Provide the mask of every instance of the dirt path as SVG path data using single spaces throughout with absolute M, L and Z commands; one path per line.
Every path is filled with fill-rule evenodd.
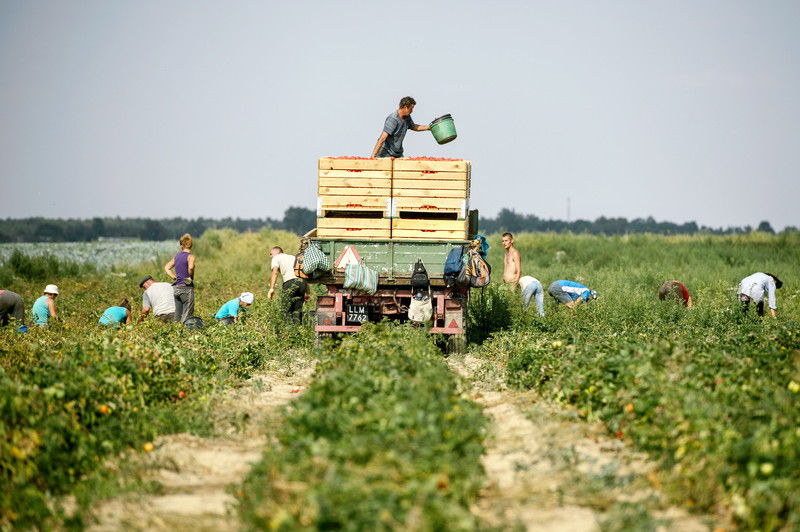
M 178 434 L 161 437 L 155 443 L 155 449 L 150 455 L 140 455 L 146 480 L 159 482 L 161 489 L 159 495 L 132 495 L 104 502 L 97 509 L 98 523 L 89 528 L 94 531 L 127 530 L 189 530 L 193 532 L 239 530 L 238 520 L 231 510 L 234 500 L 229 488 L 243 479 L 253 463 L 259 460 L 267 440 L 263 430 L 270 418 L 278 416 L 281 407 L 300 395 L 308 382 L 313 369 L 310 365 L 300 365 L 281 372 L 272 371 L 256 374 L 241 387 L 225 393 L 216 410 L 215 426 L 219 435 L 212 438 L 204 438 L 188 434 Z
M 482 461 L 490 481 L 473 510 L 489 524 L 503 528 L 511 526 L 530 531 L 566 531 L 624 530 L 635 524 L 638 530 L 707 531 L 711 528 L 700 519 L 668 505 L 659 488 L 654 464 L 626 447 L 622 441 L 607 437 L 601 427 L 589 425 L 564 408 L 538 399 L 534 395 L 509 391 L 504 384 L 501 371 L 491 363 L 467 355 L 450 357 L 448 363 L 453 370 L 468 380 L 471 395 L 482 406 L 491 423 L 487 449 Z

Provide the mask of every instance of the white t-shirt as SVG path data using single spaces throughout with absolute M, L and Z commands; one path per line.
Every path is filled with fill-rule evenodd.
M 151 308 L 154 315 L 158 316 L 175 312 L 175 303 L 173 287 L 170 283 L 164 282 L 155 282 L 144 291 L 142 305 L 143 308 Z
M 519 280 L 519 284 L 522 290 L 526 289 L 528 285 L 529 285 L 534 282 L 538 282 L 539 281 L 535 278 L 531 276 L 522 276 Z
M 776 286 L 773 278 L 765 273 L 759 272 L 751 275 L 745 278 L 741 281 L 738 293 L 747 295 L 757 303 L 763 302 L 765 294 L 767 295 L 769 309 L 777 310 L 776 299 Z
M 297 278 L 294 272 L 295 257 L 284 253 L 280 253 L 272 258 L 271 267 L 273 269 L 277 267 L 279 270 L 284 282 Z

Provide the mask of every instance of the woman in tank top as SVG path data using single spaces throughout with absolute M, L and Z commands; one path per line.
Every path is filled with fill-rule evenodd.
M 172 258 L 165 266 L 166 273 L 174 280 L 173 287 L 175 302 L 175 321 L 179 322 L 183 322 L 187 319 L 194 316 L 194 285 L 193 281 L 195 264 L 195 257 L 191 252 L 193 243 L 191 236 L 187 233 L 182 236 L 179 241 L 182 250 Z

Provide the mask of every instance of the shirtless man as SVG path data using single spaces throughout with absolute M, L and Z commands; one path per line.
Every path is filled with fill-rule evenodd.
M 521 259 L 519 251 L 514 246 L 514 239 L 511 233 L 506 232 L 502 236 L 502 244 L 505 249 L 503 281 L 508 284 L 511 288 L 517 288 L 521 274 Z

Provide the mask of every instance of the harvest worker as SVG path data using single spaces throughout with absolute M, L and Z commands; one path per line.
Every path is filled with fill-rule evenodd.
M 685 307 L 693 307 L 693 302 L 690 294 L 687 288 L 680 282 L 676 280 L 670 280 L 661 285 L 658 290 L 658 298 L 663 301 L 668 297 L 675 300 L 682 302 Z
M 254 294 L 248 292 L 244 292 L 239 297 L 229 301 L 223 305 L 218 311 L 215 316 L 219 323 L 229 325 L 240 320 L 240 309 L 243 314 L 246 310 L 240 307 L 246 307 L 252 305 L 254 301 Z
M 514 239 L 511 233 L 507 232 L 502 235 L 502 244 L 505 249 L 504 262 L 504 268 L 503 281 L 512 288 L 516 288 L 519 284 L 521 273 L 521 257 L 519 252 L 514 246 Z
M 195 257 L 191 252 L 193 243 L 191 235 L 187 233 L 182 236 L 179 241 L 181 251 L 172 258 L 164 267 L 167 274 L 174 280 L 173 287 L 173 292 L 175 304 L 174 317 L 175 321 L 183 323 L 188 318 L 194 316 L 194 288 L 193 279 L 195 267 Z
M 121 301 L 117 306 L 110 307 L 105 310 L 99 321 L 99 323 L 109 326 L 119 327 L 123 323 L 127 324 L 131 322 L 131 307 L 127 298 Z
M 306 294 L 308 288 L 308 284 L 306 280 L 298 277 L 295 272 L 295 257 L 284 253 L 281 247 L 276 246 L 271 249 L 270 254 L 272 258 L 271 263 L 271 271 L 270 288 L 268 294 L 268 299 L 273 299 L 275 290 L 274 289 L 279 272 L 283 281 L 282 290 L 283 304 L 287 313 L 287 317 L 293 321 L 298 322 L 302 322 L 302 311 L 304 300 L 308 298 Z
M 7 326 L 12 320 L 24 330 L 25 324 L 25 320 L 24 303 L 22 297 L 18 294 L 12 291 L 6 290 L 0 290 L 0 326 Z
M 136 323 L 140 323 L 145 319 L 152 309 L 154 315 L 160 320 L 165 322 L 174 320 L 175 312 L 175 301 L 173 287 L 168 282 L 155 282 L 152 277 L 148 275 L 143 278 L 139 283 L 139 287 L 144 289 L 142 301 L 142 312 Z
M 776 318 L 776 290 L 782 287 L 783 283 L 778 277 L 770 273 L 757 272 L 743 279 L 740 283 L 738 294 L 745 315 L 749 308 L 750 302 L 755 302 L 758 316 L 764 316 L 764 299 L 766 294 L 771 317 Z
M 386 118 L 382 132 L 376 144 L 372 153 L 372 158 L 378 157 L 382 158 L 389 157 L 394 157 L 398 158 L 403 156 L 403 141 L 408 128 L 417 131 L 425 131 L 430 129 L 429 126 L 419 125 L 415 124 L 410 116 L 413 111 L 416 101 L 410 96 L 401 98 L 398 110 L 392 113 Z
M 43 296 L 39 297 L 34 303 L 32 309 L 32 315 L 34 323 L 38 326 L 46 326 L 49 322 L 50 318 L 57 318 L 55 304 L 55 300 L 58 295 L 58 288 L 55 284 L 50 284 L 45 287 Z
M 548 289 L 548 293 L 558 302 L 563 303 L 574 313 L 577 305 L 583 302 L 587 302 L 591 300 L 596 300 L 598 296 L 596 291 L 576 282 L 567 280 L 558 280 L 551 283 Z
M 539 316 L 544 316 L 544 303 L 543 288 L 540 282 L 535 278 L 531 276 L 524 276 L 519 279 L 519 284 L 522 289 L 522 301 L 525 308 L 527 309 L 532 298 L 535 298 L 536 305 Z

